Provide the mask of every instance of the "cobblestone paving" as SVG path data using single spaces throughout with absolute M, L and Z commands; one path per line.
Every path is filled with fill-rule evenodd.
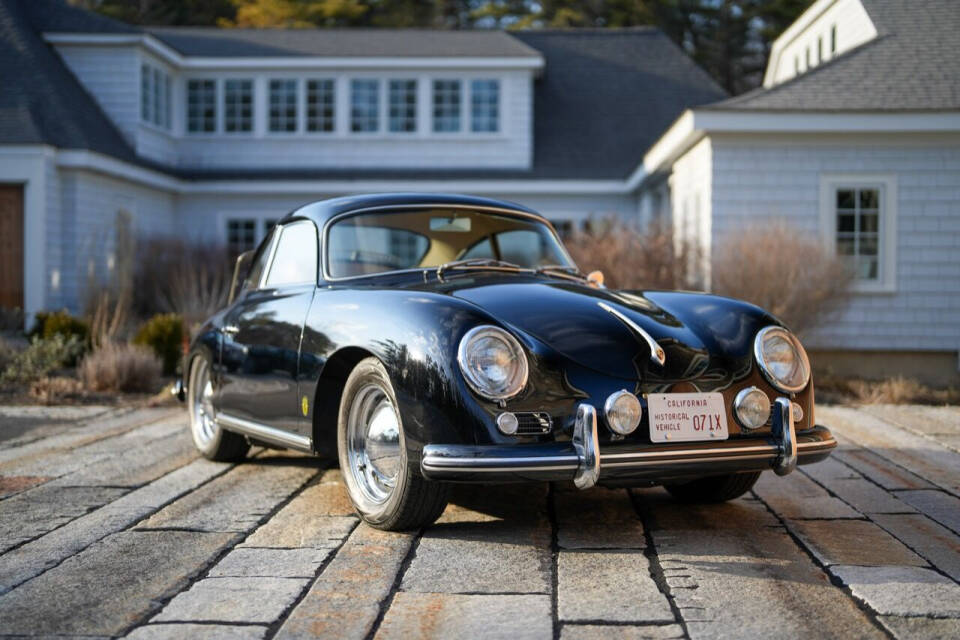
M 833 428 L 842 445 L 831 459 L 782 479 L 766 473 L 750 495 L 721 506 L 685 506 L 674 503 L 662 489 L 576 491 L 570 486 L 457 487 L 449 508 L 434 526 L 419 532 L 389 534 L 362 526 L 352 512 L 338 472 L 321 459 L 255 448 L 251 460 L 239 465 L 211 463 L 194 454 L 181 409 L 23 412 L 32 423 L 2 437 L 19 410 L 7 407 L 0 415 L 0 636 L 56 636 L 217 639 L 292 638 L 507 638 L 516 639 L 820 637 L 849 638 L 960 638 L 960 408 L 874 407 L 819 407 L 817 420 Z

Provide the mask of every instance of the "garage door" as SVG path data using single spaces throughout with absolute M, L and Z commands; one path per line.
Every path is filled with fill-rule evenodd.
M 21 185 L 0 185 L 0 308 L 23 308 L 24 302 L 23 279 L 24 281 L 23 262 L 24 221 L 23 216 L 23 191 Z

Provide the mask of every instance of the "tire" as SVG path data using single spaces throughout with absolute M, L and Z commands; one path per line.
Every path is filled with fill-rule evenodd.
M 737 473 L 701 478 L 683 484 L 665 484 L 664 486 L 671 495 L 680 502 L 691 503 L 721 503 L 740 497 L 751 489 L 760 477 L 761 472 Z
M 217 424 L 215 419 L 216 411 L 212 398 L 213 390 L 210 362 L 203 355 L 195 357 L 191 363 L 188 382 L 187 405 L 189 413 L 191 433 L 196 447 L 205 458 L 217 461 L 239 461 L 245 458 L 250 446 L 243 436 L 225 430 Z
M 397 409 L 396 396 L 385 368 L 377 358 L 367 358 L 358 363 L 347 379 L 341 400 L 338 418 L 337 440 L 340 468 L 353 506 L 363 520 L 375 528 L 393 531 L 416 529 L 432 524 L 446 508 L 449 488 L 443 484 L 429 481 L 423 478 L 417 465 L 410 462 L 401 417 Z

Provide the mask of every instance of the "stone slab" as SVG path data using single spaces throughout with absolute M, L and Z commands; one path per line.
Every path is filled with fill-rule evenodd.
M 905 491 L 897 492 L 898 498 L 911 505 L 924 514 L 960 535 L 960 499 L 941 491 L 929 490 L 918 490 L 916 491 Z
M 675 640 L 685 638 L 683 628 L 678 624 L 652 625 L 633 626 L 629 625 L 574 624 L 563 624 L 560 635 L 560 640 Z
M 43 574 L 0 597 L 0 629 L 12 634 L 121 635 L 129 628 L 145 620 L 158 606 L 157 602 L 185 587 L 189 578 L 197 574 L 235 538 L 229 534 L 176 531 L 154 532 L 127 531 L 112 535 Z
M 222 578 L 206 578 L 192 585 L 190 589 L 177 595 L 153 620 L 158 622 L 171 621 L 206 621 L 230 623 L 253 623 L 270 624 L 277 620 L 307 586 L 310 580 L 267 577 L 249 577 L 239 578 L 226 577 Z
M 872 482 L 861 477 L 851 478 L 836 478 L 822 477 L 818 480 L 830 491 L 859 512 L 864 514 L 887 513 L 902 513 L 915 512 L 914 508 L 899 499 L 893 494 L 885 490 Z
M 6 476 L 0 475 L 0 500 L 33 488 L 51 481 L 54 478 L 50 476 L 38 476 L 10 475 Z
M 446 640 L 450 638 L 475 638 L 515 640 L 550 640 L 553 636 L 550 598 L 546 595 L 473 595 L 400 592 L 396 594 L 375 637 L 378 640 L 406 640 L 410 638 Z
M 960 407 L 941 407 L 910 405 L 866 405 L 862 410 L 876 417 L 916 433 L 928 435 L 960 435 Z
M 828 492 L 808 477 L 802 474 L 795 473 L 783 478 L 771 473 L 763 473 L 754 487 L 755 494 L 781 517 L 795 519 L 818 518 L 858 518 L 862 515 L 837 498 L 830 496 Z
M 955 580 L 960 581 L 960 538 L 945 528 L 920 514 L 910 515 L 877 514 L 872 517 L 874 521 L 928 561 L 935 567 Z
M 310 458 L 289 458 L 277 456 L 270 458 L 252 460 L 239 465 L 220 477 L 167 506 L 139 526 L 145 529 L 182 529 L 227 532 L 246 532 L 252 530 L 272 511 L 317 473 L 318 461 Z
M 849 465 L 865 476 L 885 489 L 890 490 L 932 488 L 933 485 L 907 470 L 883 458 L 870 450 L 854 447 L 841 447 L 834 452 L 833 457 Z
M 930 569 L 900 566 L 871 567 L 839 565 L 830 568 L 831 572 L 849 587 L 854 596 L 863 601 L 874 611 L 881 615 L 947 617 L 960 617 L 960 585 Z
M 238 548 L 233 550 L 210 570 L 209 577 L 272 577 L 295 578 L 313 578 L 320 566 L 332 550 L 311 548 L 301 549 Z
M 201 624 L 162 624 L 151 624 L 137 628 L 125 637 L 128 640 L 182 640 L 186 638 L 193 640 L 260 640 L 266 636 L 267 626 L 244 625 L 240 626 Z
M 559 547 L 565 549 L 643 549 L 646 544 L 642 522 L 637 514 L 627 491 L 595 488 L 587 491 L 567 492 L 554 492 L 553 497 Z
M 170 473 L 150 484 L 127 494 L 110 504 L 80 517 L 57 529 L 12 551 L 0 556 L 0 593 L 5 592 L 37 575 L 106 536 L 131 526 L 161 506 L 227 470 L 231 466 L 201 459 Z
M 388 597 L 395 582 L 397 574 L 413 543 L 413 534 L 384 532 L 361 524 L 354 530 L 283 624 L 276 637 L 281 639 L 325 637 L 362 640 L 368 637 L 380 613 L 381 603 Z
M 895 638 L 905 640 L 954 640 L 960 636 L 960 619 L 951 618 L 904 617 L 894 616 L 879 616 L 880 623 L 891 632 Z
M 838 520 L 834 521 L 788 521 L 788 527 L 823 565 L 846 564 L 868 565 L 872 566 L 895 565 L 926 566 L 926 562 L 889 534 L 874 523 L 862 520 Z
M 564 622 L 601 620 L 615 622 L 648 623 L 676 622 L 667 597 L 661 593 L 651 575 L 649 561 L 642 552 L 586 551 L 561 551 L 558 560 L 558 618 Z

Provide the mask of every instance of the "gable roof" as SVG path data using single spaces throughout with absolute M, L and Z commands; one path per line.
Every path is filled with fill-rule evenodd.
M 53 50 L 41 38 L 32 21 L 35 13 L 40 13 L 49 0 L 22 2 L 15 0 L 0 0 L 0 75 L 3 79 L 3 88 L 0 92 L 0 142 L 18 144 L 48 144 L 63 148 L 88 149 L 129 161 L 135 160 L 135 153 L 122 135 Z
M 249 177 L 249 172 L 211 169 L 194 171 L 160 166 L 139 156 L 40 34 L 44 32 L 65 32 L 126 34 L 149 33 L 184 55 L 209 57 L 264 56 L 478 56 L 543 57 L 546 66 L 533 87 L 533 166 L 530 170 L 468 169 L 415 171 L 366 169 L 315 170 L 300 168 L 270 172 L 272 177 L 357 178 L 554 179 L 626 179 L 639 165 L 644 153 L 670 123 L 686 109 L 721 99 L 726 93 L 678 47 L 656 28 L 519 31 L 333 30 L 223 30 L 204 28 L 150 28 L 140 29 L 69 6 L 61 0 L 0 0 L 0 70 L 6 83 L 0 95 L 0 143 L 45 143 L 62 148 L 92 150 L 190 179 Z
M 925 0 L 921 2 L 902 0 L 861 0 L 879 34 L 874 39 L 786 82 L 767 89 L 760 89 L 711 105 L 707 109 L 757 111 L 909 111 L 920 110 L 939 111 L 960 109 L 960 65 L 956 56 L 960 48 L 960 8 L 955 0 Z

